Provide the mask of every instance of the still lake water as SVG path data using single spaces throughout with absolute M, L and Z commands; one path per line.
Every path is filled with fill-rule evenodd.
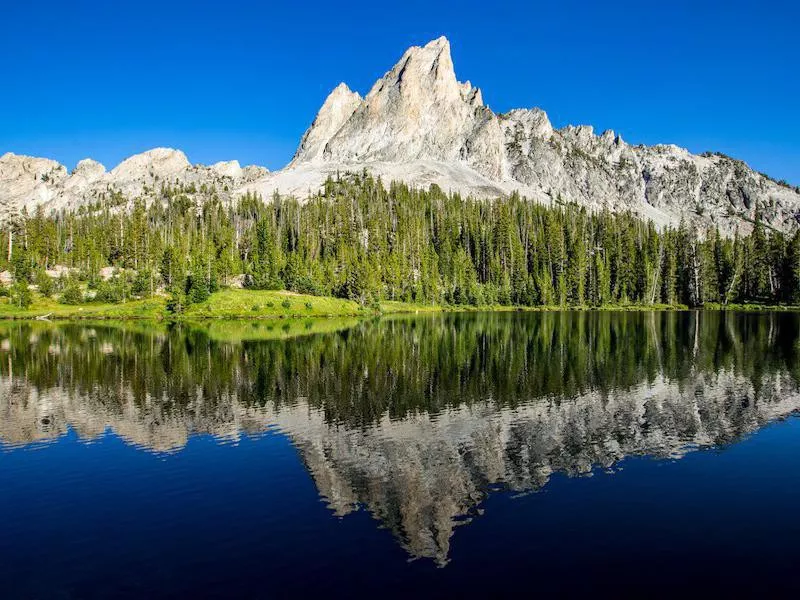
M 365 321 L 216 322 L 205 325 L 0 323 L 0 596 L 4 598 L 139 598 L 348 596 L 487 597 L 510 594 L 672 595 L 788 594 L 800 590 L 800 424 L 800 315 L 788 313 L 567 313 L 441 314 Z

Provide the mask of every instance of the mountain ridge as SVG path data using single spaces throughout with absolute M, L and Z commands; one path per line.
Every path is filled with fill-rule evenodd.
M 0 218 L 41 205 L 50 209 L 71 209 L 97 200 L 110 191 L 121 193 L 129 200 L 139 196 L 152 201 L 160 181 L 219 187 L 222 200 L 231 200 L 249 191 L 268 199 L 275 191 L 300 197 L 317 192 L 327 177 L 339 172 L 368 170 L 386 180 L 401 180 L 413 186 L 439 185 L 442 189 L 483 198 L 501 197 L 517 193 L 544 204 L 574 202 L 591 210 L 632 211 L 665 227 L 685 221 L 699 228 L 719 227 L 723 233 L 749 229 L 757 211 L 766 224 L 786 232 L 800 228 L 800 191 L 750 169 L 744 162 L 716 153 L 693 154 L 675 145 L 630 145 L 610 129 L 598 135 L 587 125 L 554 128 L 543 109 L 534 108 L 495 113 L 484 103 L 480 88 L 457 80 L 447 38 L 439 37 L 424 46 L 411 46 L 394 66 L 379 78 L 364 97 L 342 83 L 332 90 L 302 138 L 288 166 L 272 173 L 258 166 L 242 167 L 235 161 L 193 166 L 182 151 L 161 147 L 130 157 L 109 171 L 99 163 L 86 158 L 71 172 L 55 161 L 6 153 L 0 157 Z

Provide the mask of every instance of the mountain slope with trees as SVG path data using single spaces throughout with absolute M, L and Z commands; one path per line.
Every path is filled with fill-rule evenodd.
M 488 202 L 446 193 L 434 186 L 428 192 L 394 182 L 387 187 L 366 172 L 328 179 L 322 191 L 303 202 L 276 194 L 269 202 L 247 193 L 234 204 L 221 202 L 213 188 L 192 195 L 183 187 L 162 186 L 159 202 L 135 201 L 131 210 L 121 210 L 113 197 L 73 211 L 22 215 L 9 246 L 7 231 L 0 233 L 0 244 L 11 249 L 0 262 L 18 282 L 38 284 L 40 292 L 74 304 L 90 298 L 112 302 L 167 292 L 171 309 L 177 312 L 202 301 L 222 286 L 236 285 L 350 299 L 366 307 L 386 299 L 428 304 L 536 306 L 675 305 L 699 306 L 708 303 L 795 303 L 800 301 L 800 234 L 787 235 L 764 225 L 757 214 L 750 234 L 723 237 L 717 229 L 698 230 L 685 224 L 663 230 L 631 213 L 592 212 L 571 202 L 549 207 L 517 196 Z M 60 277 L 51 277 L 57 264 Z

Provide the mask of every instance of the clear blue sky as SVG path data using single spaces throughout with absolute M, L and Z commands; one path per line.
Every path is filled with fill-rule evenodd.
M 7 2 L 0 13 L 0 150 L 55 158 L 70 167 L 88 155 L 111 167 L 128 155 L 157 146 L 181 147 L 194 163 L 233 159 L 280 169 L 286 162 L 329 91 L 342 80 L 363 94 L 412 44 L 422 44 L 444 33 L 450 39 L 457 76 L 482 87 L 485 101 L 496 111 L 538 106 L 547 111 L 554 125 L 591 124 L 599 131 L 611 127 L 631 143 L 676 143 L 696 152 L 715 149 L 745 160 L 755 168 L 800 185 L 800 3 L 785 1 L 638 1 L 484 2 L 436 3 L 431 0 L 394 2 L 179 2 L 142 0 L 130 3 L 41 0 L 35 3 Z

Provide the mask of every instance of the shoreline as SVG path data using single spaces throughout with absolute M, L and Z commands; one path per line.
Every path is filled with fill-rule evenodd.
M 787 312 L 800 311 L 800 306 L 787 305 L 733 304 L 726 305 L 711 303 L 696 307 L 657 304 L 651 305 L 634 304 L 590 306 L 562 306 L 558 305 L 526 306 L 486 305 L 482 306 L 460 305 L 432 305 L 387 301 L 379 303 L 379 308 L 363 306 L 353 301 L 323 296 L 312 296 L 283 291 L 233 290 L 216 291 L 206 302 L 190 306 L 181 314 L 170 313 L 167 309 L 167 299 L 162 296 L 113 304 L 91 304 L 72 305 L 60 304 L 50 299 L 38 298 L 28 309 L 21 309 L 6 303 L 0 304 L 0 321 L 83 321 L 98 320 L 175 322 L 233 320 L 256 321 L 273 321 L 307 319 L 326 319 L 347 317 L 372 318 L 384 315 L 434 313 L 527 312 L 617 312 L 674 311 Z

